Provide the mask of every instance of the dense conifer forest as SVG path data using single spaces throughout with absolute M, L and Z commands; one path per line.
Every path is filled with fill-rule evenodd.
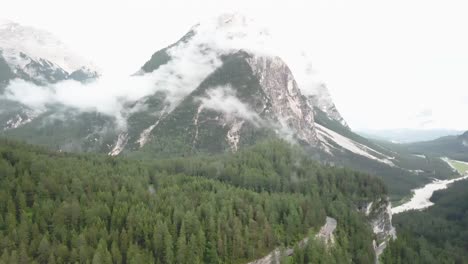
M 143 161 L 92 154 L 74 154 L 54 152 L 42 148 L 5 140 L 0 140 L 0 263 L 243 263 L 260 258 L 279 247 L 297 247 L 297 242 L 309 235 L 313 236 L 325 222 L 325 216 L 337 218 L 336 242 L 329 247 L 317 240 L 311 239 L 309 244 L 292 257 L 284 260 L 291 263 L 373 263 L 372 233 L 364 215 L 357 210 L 356 204 L 385 196 L 386 189 L 380 180 L 364 174 L 340 168 L 324 167 L 306 157 L 301 151 L 282 141 L 266 142 L 236 153 L 213 156 Z

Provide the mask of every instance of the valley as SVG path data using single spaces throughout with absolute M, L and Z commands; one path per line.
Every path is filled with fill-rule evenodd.
M 254 19 L 239 13 L 228 13 L 196 23 L 178 40 L 162 49 L 156 48 L 133 74 L 125 76 L 107 75 L 90 61 L 73 51 L 56 36 L 41 29 L 12 22 L 0 24 L 0 202 L 0 263 L 103 263 L 126 264 L 202 263 L 255 264 L 280 263 L 370 264 L 379 263 L 467 263 L 467 232 L 468 132 L 445 129 L 431 131 L 407 130 L 406 134 L 391 130 L 381 133 L 400 139 L 401 143 L 370 134 L 356 132 L 341 113 L 324 81 L 316 81 L 309 58 L 301 53 L 302 68 L 288 56 L 292 50 L 275 49 L 272 34 Z M 413 141 L 423 134 L 425 141 Z
M 406 211 L 415 210 L 422 210 L 429 207 L 433 205 L 431 201 L 432 196 L 435 191 L 446 189 L 457 182 L 468 178 L 468 175 L 466 175 L 461 177 L 449 180 L 440 180 L 434 179 L 434 181 L 423 186 L 423 187 L 413 190 L 413 194 L 409 201 L 405 202 L 397 207 L 392 208 L 392 214 L 398 214 Z

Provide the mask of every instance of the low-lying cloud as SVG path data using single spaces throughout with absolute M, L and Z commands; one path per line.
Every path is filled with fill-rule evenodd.
M 194 100 L 200 101 L 203 108 L 208 109 L 225 114 L 229 118 L 237 118 L 245 120 L 257 127 L 260 128 L 260 127 L 270 129 L 276 132 L 278 136 L 292 143 L 296 143 L 294 138 L 295 134 L 293 130 L 288 126 L 286 120 L 280 118 L 277 122 L 272 122 L 272 120 L 264 119 L 247 104 L 241 101 L 237 96 L 234 90 L 231 86 L 220 86 L 212 88 L 207 91 L 205 96 L 196 98 Z
M 104 75 L 95 81 L 84 83 L 69 80 L 43 86 L 39 86 L 22 80 L 13 80 L 0 97 L 19 102 L 37 111 L 44 111 L 51 105 L 59 104 L 83 112 L 98 112 L 115 118 L 122 129 L 126 129 L 126 119 L 129 114 L 145 107 L 144 104 L 136 104 L 140 109 L 129 108 L 129 105 L 157 92 L 164 92 L 171 111 L 185 97 L 198 87 L 202 81 L 223 64 L 221 60 L 222 55 L 231 53 L 242 49 L 261 56 L 282 56 L 284 50 L 278 47 L 267 29 L 258 26 L 253 20 L 237 14 L 218 17 L 213 20 L 204 22 L 191 29 L 196 33 L 191 37 L 168 50 L 171 60 L 154 72 L 141 75 L 130 76 L 114 75 Z M 233 93 L 231 89 L 213 89 L 206 99 L 201 99 L 205 107 L 233 114 L 246 119 L 258 125 L 260 118 L 252 113 Z M 308 73 L 306 68 L 305 75 Z
M 241 101 L 236 95 L 234 91 L 231 87 L 227 86 L 228 87 L 216 87 L 211 89 L 206 92 L 206 97 L 197 98 L 201 103 L 201 107 L 223 113 L 231 117 L 235 117 L 244 119 L 250 122 L 258 127 L 263 124 L 261 117 L 246 104 Z

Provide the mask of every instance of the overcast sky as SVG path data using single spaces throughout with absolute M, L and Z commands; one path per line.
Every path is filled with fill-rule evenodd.
M 157 50 L 166 46 L 177 40 L 192 26 L 201 20 L 225 12 L 239 11 L 255 18 L 263 23 L 293 51 L 305 50 L 309 55 L 318 79 L 326 83 L 342 115 L 354 129 L 387 128 L 437 128 L 468 129 L 468 1 L 464 0 L 322 0 L 294 1 L 224 0 L 114 1 L 81 0 L 77 1 L 51 0 L 3 0 L 0 17 L 47 30 L 57 35 L 73 49 L 88 57 L 106 72 L 133 73 Z

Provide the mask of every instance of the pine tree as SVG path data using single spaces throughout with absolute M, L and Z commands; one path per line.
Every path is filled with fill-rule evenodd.
M 40 263 L 47 263 L 50 253 L 50 244 L 48 240 L 47 235 L 45 235 L 43 236 L 38 248 L 38 259 Z
M 110 253 L 107 248 L 107 244 L 104 239 L 101 239 L 96 250 L 94 254 L 92 263 L 95 264 L 112 264 L 112 258 Z
M 175 256 L 176 262 L 178 264 L 183 264 L 188 263 L 186 258 L 187 250 L 187 243 L 185 231 L 185 226 L 183 222 L 180 230 L 179 235 L 179 236 L 177 240 L 176 247 L 176 258 Z
M 112 260 L 113 264 L 121 264 L 122 262 L 122 256 L 115 240 L 113 243 L 112 241 L 111 252 L 112 256 Z

